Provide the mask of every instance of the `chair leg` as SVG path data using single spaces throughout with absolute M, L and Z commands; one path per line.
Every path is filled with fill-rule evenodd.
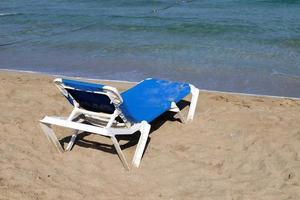
M 192 85 L 190 85 L 192 97 L 189 110 L 187 118 L 187 121 L 192 121 L 194 117 L 195 112 L 198 98 L 199 94 L 199 89 Z
M 175 102 L 172 102 L 171 105 L 171 109 L 169 109 L 169 111 L 174 112 L 176 113 L 174 117 L 176 118 L 180 118 L 179 119 L 182 123 L 186 123 L 186 122 L 183 116 L 182 115 L 180 110 Z
M 74 108 L 68 118 L 68 120 L 72 121 L 74 119 L 80 115 L 82 113 L 79 112 L 77 107 L 74 107 Z
M 117 140 L 115 137 L 116 136 L 111 136 L 111 139 L 118 154 L 122 162 L 124 167 L 128 170 L 130 170 L 130 169 L 124 154 L 123 153 Z
M 63 153 L 64 151 L 55 134 L 52 128 L 51 129 L 51 125 L 43 123 L 40 123 L 40 125 L 44 133 L 48 139 L 56 148 L 60 153 Z
M 186 122 L 186 121 L 181 112 L 182 111 L 178 111 L 175 115 L 175 117 L 179 119 L 181 122 L 181 123 L 185 124 Z
M 140 131 L 141 133 L 134 156 L 132 162 L 133 166 L 138 168 L 140 164 L 141 159 L 143 154 L 148 137 L 150 130 L 151 126 L 146 121 L 142 121 L 141 123 L 141 127 Z
M 65 150 L 66 151 L 70 151 L 72 148 L 75 142 L 75 140 L 79 132 L 78 130 L 74 130 L 74 133 L 73 133 L 69 143 L 68 144 Z

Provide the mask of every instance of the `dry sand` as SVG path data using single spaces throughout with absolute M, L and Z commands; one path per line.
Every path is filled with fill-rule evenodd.
M 0 108 L 1 112 L 0 117 L 1 136 L 0 149 L 0 199 L 175 199 L 270 199 L 300 199 L 300 101 L 289 99 L 279 99 L 263 97 L 253 97 L 228 94 L 201 92 L 194 121 L 189 124 L 183 124 L 173 120 L 172 115 L 166 113 L 154 122 L 148 145 L 141 163 L 140 168 L 126 171 L 123 167 L 109 139 L 94 135 L 85 135 L 79 138 L 71 152 L 59 154 L 47 140 L 40 128 L 38 122 L 44 115 L 68 115 L 72 108 L 60 94 L 52 82 L 53 77 L 44 75 L 6 72 L 0 72 Z M 131 160 L 138 136 L 127 138 L 122 138 L 124 152 L 128 160 Z M 66 142 L 71 131 L 67 129 L 59 130 L 58 136 Z M 111 83 L 122 90 L 128 88 L 129 84 Z

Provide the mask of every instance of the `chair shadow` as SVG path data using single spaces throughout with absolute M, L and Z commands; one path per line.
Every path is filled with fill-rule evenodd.
M 75 142 L 72 148 L 76 145 L 77 145 L 84 148 L 89 148 L 102 151 L 113 154 L 117 154 L 117 151 L 115 149 L 113 144 L 108 144 L 95 141 L 92 141 L 85 138 L 93 133 L 83 132 L 79 134 L 78 134 L 76 138 Z M 169 112 L 165 112 L 153 121 L 150 123 L 151 127 L 151 128 L 148 139 L 146 143 L 143 156 L 145 152 L 151 140 L 150 134 L 151 135 L 152 134 L 164 124 L 168 121 L 176 121 L 180 122 L 180 120 L 173 117 L 177 113 Z M 126 141 L 126 143 L 124 144 L 120 144 L 121 149 L 123 150 L 131 147 L 137 145 L 137 144 L 139 140 L 140 134 L 139 130 L 133 134 L 129 135 L 123 135 L 115 136 L 119 143 L 119 141 Z M 176 104 L 179 108 L 181 110 L 188 106 L 190 104 L 188 101 L 182 100 Z M 59 141 L 63 148 L 65 143 L 69 143 L 71 136 L 68 136 L 63 138 Z

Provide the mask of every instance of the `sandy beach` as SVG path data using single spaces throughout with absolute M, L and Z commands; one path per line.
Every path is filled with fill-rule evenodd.
M 55 77 L 46 75 L 0 71 L 0 125 L 1 129 L 0 152 L 0 200 L 23 199 L 40 199 L 44 200 L 57 199 L 177 199 L 224 199 L 228 200 L 251 199 L 279 200 L 286 199 L 300 199 L 300 101 L 286 98 L 254 97 L 248 96 L 208 92 L 201 92 L 199 98 L 194 121 L 188 124 L 183 124 L 173 119 L 171 114 L 167 113 L 160 117 L 152 123 L 152 128 L 148 143 L 140 168 L 126 171 L 123 167 L 110 140 L 100 136 L 86 134 L 79 137 L 72 151 L 62 154 L 57 153 L 56 149 L 49 143 L 39 126 L 39 120 L 46 115 L 68 116 L 72 108 L 60 93 L 52 82 Z M 135 136 L 121 138 L 122 148 L 128 160 L 132 158 L 139 134 Z M 66 143 L 69 139 L 70 129 L 58 129 L 58 137 Z M 105 82 L 116 87 L 121 91 L 133 85 L 128 83 Z M 182 112 L 187 112 L 187 106 Z

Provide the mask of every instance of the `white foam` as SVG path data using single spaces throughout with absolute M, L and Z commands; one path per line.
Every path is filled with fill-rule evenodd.
M 7 16 L 14 15 L 18 15 L 20 13 L 0 13 L 0 16 Z

